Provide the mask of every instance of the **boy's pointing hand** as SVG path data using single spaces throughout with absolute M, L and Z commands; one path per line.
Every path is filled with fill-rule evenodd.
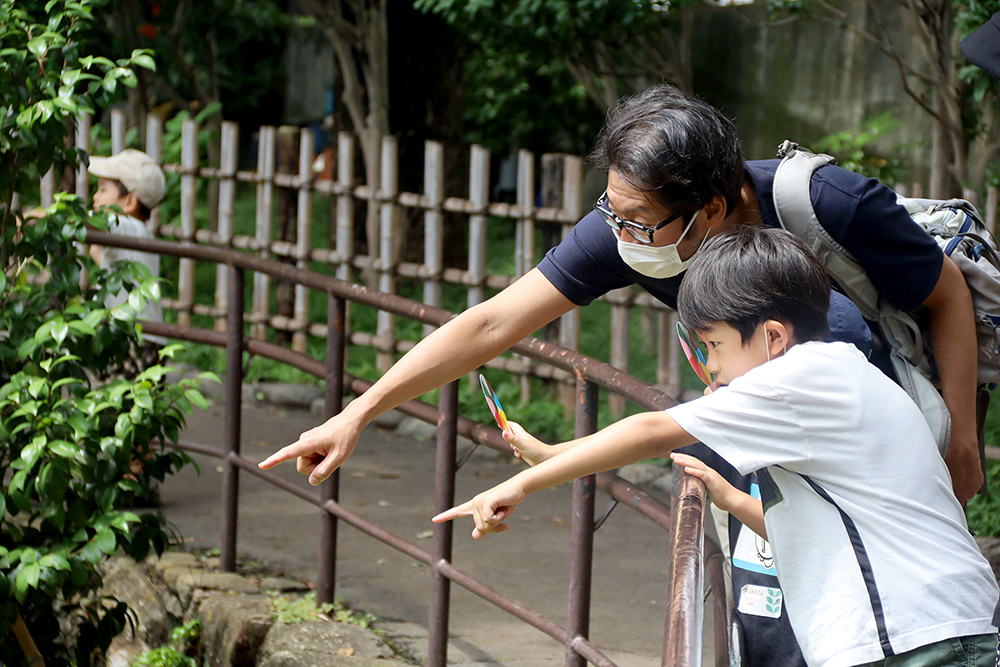
M 517 505 L 526 498 L 527 492 L 514 478 L 476 496 L 471 500 L 439 514 L 431 520 L 436 523 L 440 523 L 464 516 L 473 516 L 476 525 L 472 533 L 473 539 L 479 539 L 486 534 L 506 532 L 509 528 L 503 522 L 510 517 Z

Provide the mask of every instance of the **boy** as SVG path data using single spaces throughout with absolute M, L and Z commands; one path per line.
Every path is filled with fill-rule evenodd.
M 117 215 L 109 231 L 116 234 L 142 238 L 154 238 L 146 225 L 153 209 L 160 204 L 165 194 L 165 177 L 159 165 L 144 152 L 133 149 L 126 149 L 111 157 L 90 157 L 88 172 L 98 178 L 98 188 L 93 197 L 93 210 L 97 211 L 108 206 L 118 206 L 125 215 Z M 145 265 L 154 279 L 159 279 L 159 255 L 119 248 L 91 246 L 90 254 L 101 268 L 109 268 L 114 261 L 130 260 Z M 156 301 L 149 299 L 139 319 L 162 322 L 161 305 Z M 109 298 L 106 305 L 109 309 L 125 302 L 129 296 L 123 291 Z M 166 343 L 164 339 L 154 336 L 144 336 L 144 340 L 162 345 Z
M 656 456 L 701 440 L 744 474 L 757 471 L 763 503 L 728 488 L 683 457 L 677 461 L 710 483 L 722 504 L 747 525 L 770 540 L 792 627 L 809 667 L 843 667 L 890 660 L 893 665 L 953 665 L 993 667 L 997 650 L 996 609 L 1000 589 L 968 530 L 947 469 L 920 412 L 904 392 L 847 343 L 820 343 L 826 331 L 830 286 L 824 270 L 801 241 L 782 230 L 743 227 L 710 240 L 688 270 L 678 297 L 681 321 L 708 346 L 708 368 L 718 379 L 706 396 L 663 412 L 634 415 L 590 436 L 549 448 L 514 425 L 504 437 L 537 466 L 433 519 L 438 522 L 472 514 L 476 523 L 473 537 L 507 530 L 504 522 L 528 493 L 585 475 Z

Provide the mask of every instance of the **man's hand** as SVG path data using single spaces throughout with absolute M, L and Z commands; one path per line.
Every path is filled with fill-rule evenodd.
M 977 493 L 984 483 L 984 477 L 982 472 L 977 439 L 974 433 L 972 438 L 967 435 L 963 437 L 953 433 L 945 458 L 945 462 L 951 474 L 954 492 L 960 503 L 964 506 Z
M 514 456 L 523 459 L 529 466 L 534 466 L 551 457 L 555 452 L 551 451 L 553 447 L 542 442 L 528 433 L 516 422 L 508 421 L 508 429 L 502 433 L 503 437 L 511 446 Z
M 476 525 L 471 535 L 475 539 L 481 539 L 485 534 L 507 532 L 508 526 L 502 522 L 510 517 L 518 504 L 527 497 L 527 492 L 515 477 L 479 495 L 469 501 L 439 514 L 431 520 L 436 523 L 440 523 L 464 516 L 473 516 Z
M 342 413 L 331 418 L 323 424 L 301 434 L 297 441 L 279 450 L 257 465 L 265 470 L 285 461 L 295 458 L 298 473 L 309 475 L 309 484 L 316 486 L 326 479 L 350 457 L 356 445 L 361 429 L 356 422 Z

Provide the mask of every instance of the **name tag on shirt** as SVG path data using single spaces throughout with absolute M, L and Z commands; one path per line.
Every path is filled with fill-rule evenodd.
M 780 589 L 757 585 L 747 584 L 742 587 L 738 606 L 738 612 L 746 614 L 771 618 L 780 618 L 783 600 L 782 593 Z

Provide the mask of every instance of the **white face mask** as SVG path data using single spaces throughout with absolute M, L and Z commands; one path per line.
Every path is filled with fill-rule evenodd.
M 685 270 L 707 239 L 708 231 L 694 254 L 687 260 L 681 261 L 678 251 L 678 245 L 682 241 L 693 224 L 698 212 L 696 212 L 690 219 L 677 241 L 671 245 L 659 246 L 645 245 L 621 240 L 620 234 L 618 234 L 618 252 L 625 263 L 640 274 L 657 279 L 667 278 L 675 276 Z

